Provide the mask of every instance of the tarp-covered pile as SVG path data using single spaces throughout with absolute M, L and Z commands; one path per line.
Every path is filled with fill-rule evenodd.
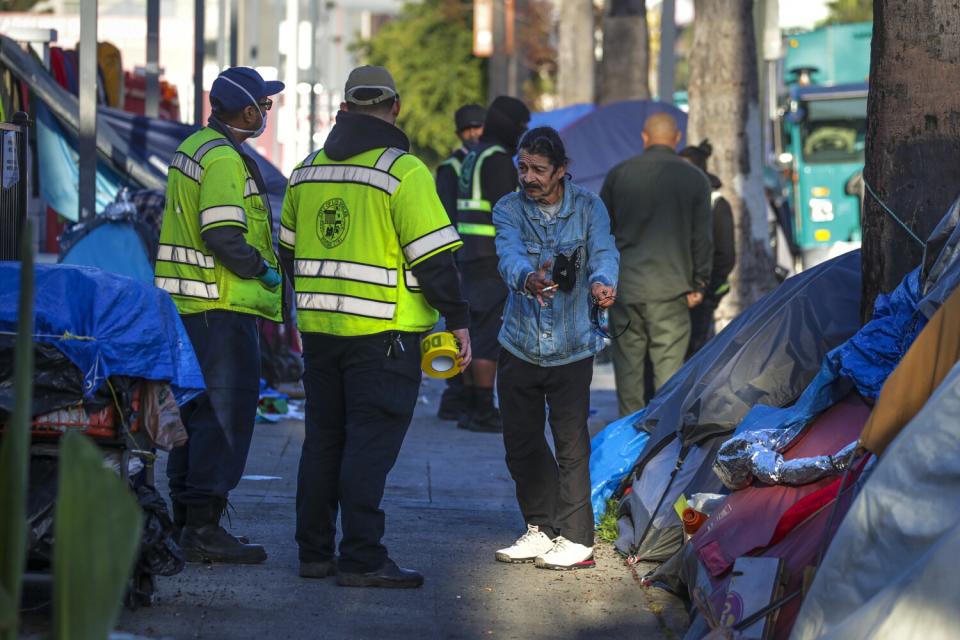
M 36 265 L 35 282 L 35 341 L 55 347 L 78 368 L 81 374 L 83 396 L 93 396 L 111 375 L 169 382 L 180 405 L 205 389 L 202 373 L 188 337 L 169 294 L 151 285 L 91 268 L 65 265 Z M 20 263 L 0 262 L 0 331 L 9 336 L 16 334 L 20 275 Z

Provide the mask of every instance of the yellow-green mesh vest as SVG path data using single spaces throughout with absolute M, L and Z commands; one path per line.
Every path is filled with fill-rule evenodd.
M 424 332 L 435 326 L 439 313 L 426 302 L 411 268 L 439 252 L 458 249 L 462 243 L 437 196 L 432 175 L 419 159 L 396 148 L 372 149 L 340 163 L 331 159 L 321 150 L 309 156 L 292 173 L 283 205 L 280 244 L 294 251 L 297 316 L 300 331 L 346 336 L 368 335 L 389 331 Z
M 245 240 L 275 269 L 280 269 L 271 238 L 269 210 L 265 203 L 266 194 L 260 194 L 256 183 L 239 154 L 223 135 L 209 128 L 203 128 L 186 139 L 178 148 L 169 168 L 166 201 L 155 270 L 155 285 L 169 292 L 181 315 L 219 309 L 252 314 L 276 321 L 281 321 L 281 292 L 269 290 L 256 279 L 241 278 L 222 265 L 208 249 L 201 236 L 201 231 L 224 226 L 236 226 L 243 229 Z
M 470 261 L 479 258 L 496 256 L 495 239 L 495 228 L 492 222 L 492 213 L 493 203 L 483 197 L 481 175 L 483 163 L 493 153 L 507 153 L 503 146 L 493 145 L 484 149 L 471 151 L 466 157 L 463 162 L 458 185 L 457 216 L 457 230 L 464 239 L 464 249 L 460 258 L 464 261 Z

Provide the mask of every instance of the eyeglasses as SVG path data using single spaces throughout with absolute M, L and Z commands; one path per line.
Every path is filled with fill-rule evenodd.
M 611 340 L 619 339 L 630 327 L 630 321 L 628 320 L 626 325 L 619 333 L 611 334 L 609 330 L 609 322 L 607 310 L 600 307 L 600 303 L 614 298 L 613 296 L 609 296 L 601 299 L 594 298 L 590 313 L 591 322 L 597 334 L 606 339 Z
M 265 111 L 269 111 L 273 105 L 273 101 L 269 99 L 258 103 L 258 107 Z

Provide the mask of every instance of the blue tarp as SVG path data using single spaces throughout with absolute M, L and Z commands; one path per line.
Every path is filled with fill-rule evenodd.
M 75 364 L 83 374 L 85 395 L 89 397 L 111 376 L 118 375 L 169 382 L 180 405 L 205 390 L 202 373 L 191 344 L 173 302 L 167 293 L 149 284 L 89 267 L 37 264 L 36 269 L 35 292 L 35 341 L 53 345 Z M 19 301 L 20 263 L 0 261 L 0 331 L 16 332 Z
M 683 134 L 679 149 L 685 145 L 687 115 L 672 105 L 653 101 L 624 101 L 603 106 L 575 121 L 561 132 L 568 156 L 571 160 L 569 170 L 575 182 L 595 192 L 599 192 L 606 174 L 619 163 L 642 153 L 643 145 L 641 134 L 645 120 L 654 113 L 665 112 L 673 115 Z
M 48 206 L 67 219 L 76 222 L 79 214 L 79 180 L 78 155 L 75 150 L 76 142 L 43 102 L 36 101 L 36 119 L 39 184 L 42 198 Z M 101 213 L 105 207 L 114 201 L 120 188 L 133 184 L 124 180 L 105 163 L 101 162 L 97 166 L 96 181 L 96 212 Z
M 877 399 L 885 381 L 896 367 L 928 320 L 960 282 L 960 230 L 957 200 L 951 207 L 928 239 L 939 251 L 927 270 L 927 277 L 922 279 L 920 266 L 906 275 L 896 289 L 889 294 L 877 296 L 871 320 L 851 338 L 826 355 L 819 372 L 794 405 L 784 408 L 758 405 L 748 413 L 737 429 L 737 433 L 764 429 L 799 430 L 854 389 L 866 399 Z
M 544 112 L 532 113 L 529 125 L 530 130 L 537 127 L 547 126 L 551 127 L 561 132 L 581 118 L 593 112 L 597 108 L 591 104 L 577 104 L 571 106 Z
M 153 267 L 147 257 L 146 249 L 137 231 L 129 222 L 107 222 L 98 226 L 77 242 L 61 260 L 61 264 L 89 266 L 113 273 L 127 276 L 152 285 L 154 281 Z
M 606 502 L 613 494 L 626 474 L 631 470 L 650 437 L 649 433 L 637 427 L 642 421 L 646 409 L 642 409 L 632 414 L 619 419 L 610 424 L 592 438 L 590 459 L 591 497 L 595 522 L 599 523 L 606 510 Z

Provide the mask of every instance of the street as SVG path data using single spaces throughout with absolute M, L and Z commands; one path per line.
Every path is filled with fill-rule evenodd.
M 504 460 L 501 435 L 458 431 L 452 422 L 441 422 L 434 417 L 443 382 L 425 379 L 417 413 L 387 486 L 384 505 L 387 516 L 386 544 L 397 563 L 422 571 L 427 582 L 418 590 L 348 589 L 336 586 L 334 579 L 308 580 L 297 576 L 297 549 L 293 539 L 296 475 L 304 429 L 300 420 L 258 425 L 244 479 L 233 495 L 230 529 L 268 547 L 268 562 L 257 566 L 189 565 L 178 577 L 159 578 L 155 606 L 121 614 L 119 630 L 154 638 L 464 638 L 549 638 L 676 639 L 682 637 L 687 617 L 680 601 L 659 590 L 640 588 L 638 579 L 650 566 L 628 569 L 609 544 L 598 542 L 596 569 L 568 572 L 543 571 L 531 565 L 506 565 L 493 561 L 493 551 L 512 542 L 524 529 Z M 595 433 L 616 416 L 611 365 L 598 365 L 594 381 L 591 433 Z M 157 469 L 157 482 L 164 484 L 163 466 Z

